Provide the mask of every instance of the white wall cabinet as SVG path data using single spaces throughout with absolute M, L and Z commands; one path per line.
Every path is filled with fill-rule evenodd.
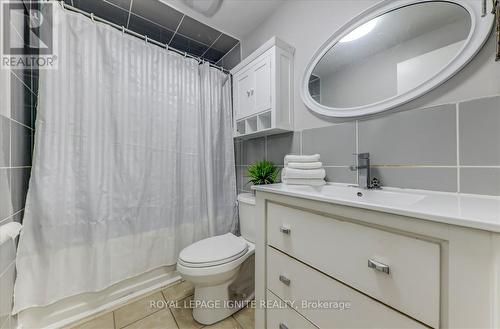
M 233 78 L 234 137 L 249 138 L 285 132 L 293 130 L 293 58 L 294 48 L 279 39 L 274 37 L 254 52 L 231 71 Z

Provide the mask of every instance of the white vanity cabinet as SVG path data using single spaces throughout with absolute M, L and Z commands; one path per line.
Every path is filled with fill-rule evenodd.
M 243 138 L 274 134 L 293 130 L 293 58 L 294 48 L 279 39 L 274 37 L 231 70 L 233 79 L 234 136 Z
M 287 188 L 280 184 L 275 188 L 257 187 L 256 296 L 258 306 L 262 300 L 288 302 L 287 309 L 272 307 L 256 309 L 256 328 L 280 329 L 321 328 L 499 328 L 499 273 L 500 233 L 491 231 L 432 221 L 414 217 L 318 200 L 314 198 L 285 195 Z

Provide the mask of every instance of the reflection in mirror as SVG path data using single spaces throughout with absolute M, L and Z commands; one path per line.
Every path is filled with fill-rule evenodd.
M 309 81 L 309 92 L 315 101 L 327 107 L 340 108 L 358 107 L 373 104 L 408 92 L 436 76 L 460 51 L 468 37 L 471 26 L 471 18 L 467 10 L 455 3 L 436 1 L 419 3 L 394 10 L 371 20 L 348 33 L 325 54 L 315 67 Z
M 309 92 L 311 96 L 315 101 L 319 103 L 321 102 L 320 93 L 320 87 L 321 89 L 320 83 L 320 79 L 318 76 L 312 75 L 311 74 L 309 81 Z

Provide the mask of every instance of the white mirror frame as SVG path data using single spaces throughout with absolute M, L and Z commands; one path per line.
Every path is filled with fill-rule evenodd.
M 491 13 L 492 9 L 492 1 L 488 0 L 439 0 L 459 5 L 469 12 L 471 19 L 471 29 L 468 37 L 462 48 L 454 58 L 438 73 L 431 79 L 405 93 L 374 103 L 357 107 L 343 108 L 330 107 L 320 104 L 313 99 L 309 92 L 309 79 L 315 67 L 325 54 L 341 39 L 351 31 L 374 18 L 399 8 L 418 3 L 433 2 L 428 0 L 384 0 L 355 17 L 338 30 L 315 52 L 305 70 L 300 89 L 300 93 L 303 101 L 310 110 L 325 116 L 342 118 L 357 117 L 383 112 L 408 102 L 421 96 L 442 84 L 463 68 L 479 51 L 487 40 L 494 24 L 494 17 Z

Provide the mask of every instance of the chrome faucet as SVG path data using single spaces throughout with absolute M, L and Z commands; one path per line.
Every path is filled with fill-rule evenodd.
M 358 184 L 360 188 L 367 189 L 379 188 L 378 183 L 378 179 L 376 184 L 372 184 L 370 168 L 370 154 L 368 153 L 353 154 L 357 156 L 357 165 L 350 166 L 350 171 L 358 171 Z

